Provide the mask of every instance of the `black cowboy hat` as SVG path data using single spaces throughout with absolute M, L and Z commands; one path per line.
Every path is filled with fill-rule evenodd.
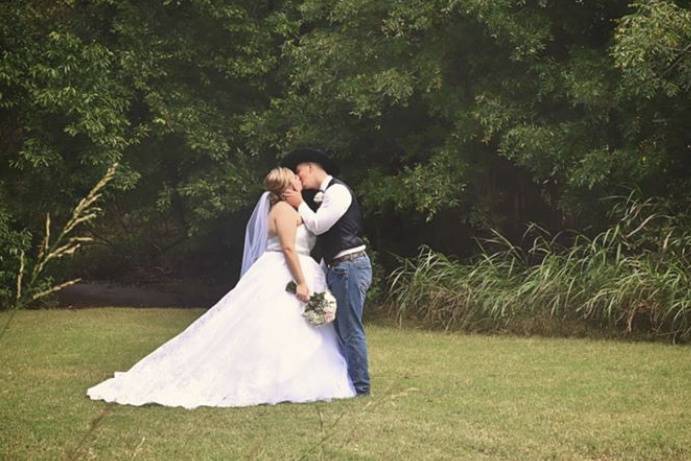
M 294 171 L 299 163 L 311 162 L 319 164 L 329 175 L 336 175 L 340 172 L 338 166 L 329 154 L 322 150 L 314 148 L 298 148 L 285 155 L 281 161 L 281 166 L 289 168 Z

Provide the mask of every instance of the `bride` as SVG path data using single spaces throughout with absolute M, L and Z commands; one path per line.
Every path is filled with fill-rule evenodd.
M 261 196 L 247 225 L 241 278 L 235 287 L 183 331 L 140 360 L 126 372 L 114 372 L 114 376 L 88 389 L 87 394 L 91 399 L 139 406 L 150 403 L 194 409 L 199 406 L 233 407 L 284 402 L 302 402 L 354 397 L 355 391 L 348 376 L 346 362 L 340 352 L 336 333 L 332 324 L 313 327 L 301 315 L 311 290 L 318 292 L 328 289 L 322 268 L 309 255 L 317 238 L 302 225 L 298 212 L 280 198 L 282 193 L 290 188 L 300 192 L 302 188 L 299 178 L 288 168 L 275 168 L 265 178 L 266 192 Z M 292 279 L 297 283 L 297 294 L 288 293 L 285 288 Z

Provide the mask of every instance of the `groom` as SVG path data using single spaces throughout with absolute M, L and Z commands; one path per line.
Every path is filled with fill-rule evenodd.
M 319 149 L 304 148 L 291 151 L 282 161 L 282 165 L 291 169 L 298 175 L 304 188 L 319 190 L 313 199 L 319 207 L 314 212 L 303 199 L 301 193 L 291 190 L 285 192 L 283 198 L 299 212 L 307 229 L 317 235 L 317 240 L 328 268 L 326 276 L 328 287 L 337 300 L 335 326 L 348 367 L 348 372 L 358 395 L 367 395 L 371 392 L 368 368 L 367 346 L 362 321 L 363 309 L 367 291 L 371 283 L 372 275 L 371 261 L 365 251 L 365 245 L 362 237 L 363 225 L 360 207 L 351 189 L 343 182 L 331 176 L 338 173 L 338 168 L 330 157 Z

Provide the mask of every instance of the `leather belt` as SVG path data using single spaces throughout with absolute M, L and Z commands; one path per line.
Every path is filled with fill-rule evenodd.
M 356 252 L 344 255 L 333 259 L 329 262 L 328 261 L 327 266 L 331 267 L 340 262 L 353 260 L 362 256 L 365 256 L 366 254 L 365 250 L 361 250 Z

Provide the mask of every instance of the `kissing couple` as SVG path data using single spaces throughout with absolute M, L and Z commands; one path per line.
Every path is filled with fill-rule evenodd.
M 281 165 L 267 173 L 264 183 L 266 191 L 260 197 L 247 224 L 240 281 L 227 294 L 180 333 L 134 364 L 128 371 L 118 373 L 86 390 L 88 398 L 138 406 L 150 403 L 192 409 L 199 406 L 230 407 L 349 398 L 370 393 L 367 346 L 362 322 L 363 308 L 372 277 L 371 263 L 365 249 L 361 208 L 351 188 L 335 176 L 339 170 L 334 160 L 321 149 L 303 148 L 291 152 L 283 158 Z M 332 293 L 337 305 L 334 322 L 315 326 L 307 322 L 302 313 L 312 293 Z M 313 209 L 303 198 L 302 191 L 315 190 Z M 310 255 L 316 244 L 324 257 L 321 266 Z M 285 289 L 294 281 L 294 294 Z

